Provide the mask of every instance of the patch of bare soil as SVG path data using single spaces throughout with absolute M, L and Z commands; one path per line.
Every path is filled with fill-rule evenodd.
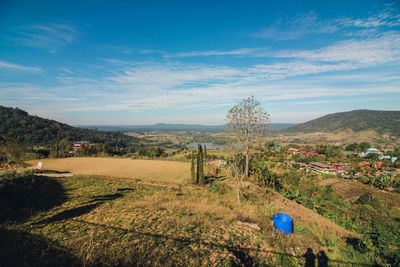
M 355 236 L 356 234 L 351 232 L 340 226 L 339 226 L 325 218 L 321 215 L 277 193 L 272 192 L 272 200 L 279 208 L 279 212 L 283 212 L 286 213 L 293 218 L 294 224 L 298 223 L 311 224 L 316 225 L 325 231 L 333 232 L 337 235 L 344 237 Z
M 373 187 L 368 185 L 365 185 L 358 181 L 354 181 L 335 178 L 329 178 L 331 179 L 326 179 L 320 182 L 319 184 L 324 186 L 331 185 L 335 193 L 343 197 L 344 200 L 348 202 L 357 199 L 362 195 L 366 193 L 370 193 L 379 199 L 383 204 L 389 208 L 394 207 L 400 207 L 400 195 L 396 193 L 387 192 Z
M 325 179 L 319 182 L 318 184 L 321 185 L 325 186 L 330 185 L 331 185 L 338 182 L 338 179 L 334 178 L 328 178 L 330 179 Z
M 71 177 L 74 175 L 71 173 L 35 173 L 36 176 L 41 176 L 57 178 L 64 177 Z

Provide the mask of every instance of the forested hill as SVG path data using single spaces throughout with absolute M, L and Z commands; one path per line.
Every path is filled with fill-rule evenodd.
M 71 141 L 89 141 L 95 143 L 107 144 L 113 146 L 124 147 L 138 140 L 136 138 L 116 132 L 103 132 L 94 130 L 77 128 L 63 123 L 30 115 L 26 112 L 17 108 L 11 108 L 0 106 L 0 141 L 3 139 L 17 139 L 17 141 L 30 145 L 45 145 L 58 140 L 59 141 L 65 138 L 69 139 Z
M 281 131 L 284 133 L 293 133 L 332 132 L 337 132 L 350 129 L 355 132 L 359 132 L 369 130 L 373 130 L 380 134 L 388 134 L 400 137 L 400 111 L 389 111 L 367 110 L 355 110 L 353 111 L 336 113 L 327 115 L 313 120 L 290 127 Z

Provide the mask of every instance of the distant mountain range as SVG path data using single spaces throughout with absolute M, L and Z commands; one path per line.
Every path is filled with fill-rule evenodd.
M 221 132 L 226 130 L 225 125 L 210 126 L 195 124 L 168 124 L 162 123 L 151 125 L 78 125 L 75 127 L 59 122 L 30 115 L 26 112 L 17 108 L 11 108 L 0 106 L 0 140 L 10 138 L 17 138 L 22 142 L 33 145 L 48 144 L 56 140 L 67 138 L 72 141 L 84 140 L 99 143 L 105 143 L 115 146 L 123 146 L 137 141 L 137 138 L 123 134 L 122 132 L 179 131 Z M 354 111 L 334 113 L 301 124 L 277 123 L 272 123 L 268 126 L 274 135 L 308 135 L 317 134 L 334 135 L 331 139 L 336 140 L 335 136 L 343 135 L 342 140 L 365 139 L 368 135 L 368 139 L 377 141 L 383 138 L 387 141 L 398 141 L 400 136 L 400 111 L 355 110 Z M 316 140 L 314 136 L 310 136 L 311 140 Z
M 17 108 L 12 108 L 0 106 L 0 141 L 3 140 L 12 139 L 30 145 L 46 145 L 52 142 L 61 140 L 65 138 L 69 139 L 71 141 L 79 141 L 83 140 L 98 143 L 109 144 L 107 145 L 122 147 L 132 143 L 137 142 L 137 138 L 133 137 L 117 132 L 108 132 L 85 129 L 75 127 L 59 122 L 30 115 L 26 112 Z
M 171 124 L 160 123 L 152 125 L 74 125 L 77 127 L 88 129 L 95 129 L 103 131 L 110 131 L 133 132 L 138 132 L 161 131 L 165 132 L 182 131 L 188 131 L 211 132 L 222 132 L 226 130 L 226 125 L 220 125 L 212 126 L 208 125 L 192 124 Z M 270 130 L 279 130 L 287 128 L 296 124 L 282 123 L 272 123 L 268 125 Z
M 400 111 L 384 111 L 363 109 L 361 110 L 357 110 L 346 112 L 333 113 L 313 120 L 283 129 L 279 132 L 284 133 L 307 133 L 320 132 L 335 133 L 350 130 L 354 132 L 374 131 L 378 134 L 400 137 Z

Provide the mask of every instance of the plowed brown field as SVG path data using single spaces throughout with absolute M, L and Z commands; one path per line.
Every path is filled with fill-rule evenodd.
M 190 176 L 190 164 L 185 162 L 153 160 L 139 160 L 111 158 L 106 158 L 74 157 L 75 158 L 52 159 L 42 159 L 44 170 L 66 171 L 76 175 L 87 175 L 108 176 L 118 178 L 127 178 L 166 182 L 171 183 L 181 183 Z M 36 166 L 39 160 L 26 162 L 31 166 Z

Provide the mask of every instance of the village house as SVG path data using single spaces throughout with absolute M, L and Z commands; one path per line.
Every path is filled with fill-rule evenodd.
M 358 157 L 366 157 L 366 153 L 364 152 L 359 152 L 354 154 L 358 154 Z
M 378 169 L 382 169 L 384 163 L 381 161 L 377 161 L 379 162 L 375 162 L 372 166 L 374 166 L 372 167 Z
M 368 148 L 367 151 L 367 155 L 371 155 L 376 154 L 380 152 L 377 148 Z
M 290 161 L 286 161 L 288 162 L 286 163 L 288 167 L 293 167 L 297 164 L 299 167 L 300 168 L 306 168 L 309 166 L 305 163 L 301 162 Z
M 310 168 L 314 171 L 326 173 L 330 172 L 331 168 L 331 165 L 326 164 L 318 162 L 310 162 L 309 164 Z
M 314 152 L 306 152 L 305 154 L 308 156 L 324 156 L 326 155 L 316 153 Z
M 73 150 L 77 150 L 82 148 L 82 146 L 87 146 L 91 145 L 91 142 L 87 141 L 76 141 L 78 142 L 74 142 L 73 145 Z
M 350 164 L 346 163 L 332 163 L 331 165 L 334 170 L 340 171 L 347 172 L 350 166 Z
M 368 161 L 365 161 L 358 163 L 358 166 L 361 167 L 366 166 L 370 166 L 371 165 Z
M 281 146 L 277 145 L 278 146 L 271 147 L 269 148 L 270 152 L 277 152 L 281 151 L 282 147 L 281 149 Z
M 300 151 L 300 149 L 293 148 L 289 148 L 287 151 L 288 154 L 298 154 Z

